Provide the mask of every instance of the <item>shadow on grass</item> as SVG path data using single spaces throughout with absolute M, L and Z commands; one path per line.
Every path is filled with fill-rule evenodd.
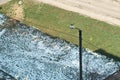
M 115 60 L 116 61 L 120 61 L 120 57 L 113 55 L 111 54 L 113 53 L 110 53 L 101 48 L 96 50 L 93 52 L 99 53 L 99 54 L 107 56 L 109 58 L 111 58 Z
M 0 11 L 2 9 L 1 5 L 0 7 Z

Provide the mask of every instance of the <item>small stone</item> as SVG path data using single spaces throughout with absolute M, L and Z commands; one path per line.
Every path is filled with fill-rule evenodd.
M 21 4 L 24 2 L 20 1 L 18 3 L 19 5 L 23 5 Z

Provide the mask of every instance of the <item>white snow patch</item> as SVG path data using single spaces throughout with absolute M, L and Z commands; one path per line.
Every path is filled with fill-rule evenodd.
M 4 15 L 2 14 L 0 14 L 0 28 L 2 26 L 6 19 Z
M 0 38 L 6 31 L 6 29 L 3 29 L 0 33 Z
M 0 33 L 2 35 L 0 39 L 0 69 L 1 69 L 7 72 L 18 79 L 21 80 L 27 79 L 32 80 L 38 80 L 36 79 L 45 80 L 79 80 L 78 76 L 79 74 L 79 47 L 78 47 L 73 44 L 69 44 L 63 40 L 59 39 L 54 39 L 47 35 L 31 27 L 27 27 L 23 25 L 19 24 L 18 23 L 17 32 L 12 29 L 6 31 L 4 28 Z M 120 63 L 120 62 L 116 62 L 112 59 L 109 59 L 105 56 L 100 55 L 91 51 L 87 49 L 88 50 L 83 50 L 82 54 L 83 60 L 82 58 L 83 64 L 83 79 L 86 80 L 102 80 L 119 69 Z M 25 32 L 29 34 L 23 35 L 21 35 L 21 32 Z M 34 38 L 38 38 L 38 42 L 36 42 L 35 43 Z M 6 34 L 4 36 L 5 30 L 6 32 Z
M 72 63 L 74 65 L 78 67 L 79 67 L 79 61 L 75 60 L 73 60 Z

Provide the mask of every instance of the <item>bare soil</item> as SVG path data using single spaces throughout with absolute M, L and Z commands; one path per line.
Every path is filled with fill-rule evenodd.
M 23 5 L 18 3 L 21 1 L 21 0 L 17 3 L 16 3 L 8 9 L 7 15 L 8 15 L 17 20 L 22 21 L 24 18 L 24 14 Z M 3 4 L 9 2 L 11 0 L 0 0 L 0 4 Z
M 23 7 L 17 4 L 14 4 L 12 8 L 12 13 L 13 15 L 11 16 L 15 19 L 22 21 L 24 17 L 23 11 L 24 13 L 23 8 Z

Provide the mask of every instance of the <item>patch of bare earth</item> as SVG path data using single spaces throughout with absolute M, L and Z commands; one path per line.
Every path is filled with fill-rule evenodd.
M 9 15 L 13 18 L 17 20 L 22 21 L 24 18 L 24 13 L 23 6 L 18 4 L 17 2 L 16 4 L 14 4 L 11 8 L 10 10 L 9 8 L 8 15 Z

